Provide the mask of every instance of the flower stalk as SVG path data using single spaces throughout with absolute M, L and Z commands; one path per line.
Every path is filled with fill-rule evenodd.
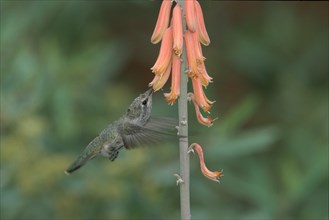
M 188 142 L 188 98 L 187 94 L 188 90 L 188 78 L 187 71 L 188 67 L 187 62 L 186 51 L 184 47 L 183 48 L 181 57 L 180 84 L 180 97 L 178 101 L 179 125 L 179 135 L 180 163 L 180 175 L 184 182 L 180 184 L 180 199 L 181 215 L 181 219 L 187 220 L 191 220 L 190 203 L 190 170 L 188 148 L 189 147 Z M 186 22 L 184 18 L 186 13 L 185 6 L 186 1 L 178 0 L 177 3 L 181 6 L 182 10 L 182 21 L 183 32 L 186 32 Z
M 204 117 L 200 109 L 209 114 L 212 106 L 215 102 L 208 99 L 205 94 L 203 89 L 213 82 L 213 78 L 208 75 L 204 62 L 205 58 L 202 53 L 201 43 L 206 46 L 210 44 L 210 40 L 205 25 L 201 6 L 197 0 L 163 0 L 154 32 L 151 38 L 151 42 L 155 44 L 162 41 L 158 57 L 154 65 L 151 69 L 154 74 L 154 79 L 148 84 L 155 91 L 161 90 L 168 80 L 171 72 L 171 91 L 163 94 L 166 100 L 172 106 L 178 98 L 179 127 L 178 125 L 180 157 L 180 175 L 174 174 L 178 178 L 177 182 L 180 186 L 181 219 L 186 220 L 191 220 L 190 207 L 190 195 L 189 152 L 195 149 L 199 156 L 201 169 L 204 176 L 214 181 L 218 182 L 223 172 L 211 171 L 206 167 L 204 160 L 202 147 L 197 142 L 188 147 L 188 109 L 187 102 L 192 101 L 195 109 L 196 117 L 199 123 L 205 126 L 211 127 L 216 119 L 212 119 L 211 116 Z M 188 78 L 192 82 L 193 92 L 188 94 Z M 169 23 L 171 11 L 172 11 L 172 16 L 170 24 Z

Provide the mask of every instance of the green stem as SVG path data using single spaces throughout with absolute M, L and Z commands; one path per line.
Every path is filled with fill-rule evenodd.
M 180 185 L 180 194 L 181 216 L 182 220 L 191 220 L 190 205 L 190 190 L 189 165 L 189 154 L 187 153 L 188 145 L 188 114 L 187 97 L 188 77 L 186 72 L 187 66 L 185 44 L 181 56 L 182 61 L 181 66 L 180 94 L 178 102 L 179 124 L 179 136 L 180 158 L 180 175 L 183 181 Z M 182 11 L 182 18 L 183 30 L 185 33 L 186 29 L 185 14 L 185 9 L 184 0 L 178 0 L 177 3 L 181 5 Z

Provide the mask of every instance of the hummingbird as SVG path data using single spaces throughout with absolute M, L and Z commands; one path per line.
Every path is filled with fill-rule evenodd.
M 154 144 L 173 134 L 171 131 L 175 129 L 176 120 L 169 118 L 161 118 L 151 117 L 153 89 L 150 89 L 143 93 L 133 100 L 125 114 L 117 120 L 107 126 L 97 137 L 92 140 L 72 164 L 65 172 L 68 175 L 77 170 L 87 163 L 90 160 L 100 155 L 109 158 L 110 161 L 114 161 L 118 157 L 119 151 L 123 148 L 128 149 L 132 149 L 141 145 Z

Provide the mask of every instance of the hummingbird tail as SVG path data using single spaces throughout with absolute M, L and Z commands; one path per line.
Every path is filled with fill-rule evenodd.
M 73 163 L 68 169 L 63 172 L 68 175 L 69 175 L 73 172 L 77 170 L 84 165 L 79 163 L 78 164 L 78 160 L 77 162 Z
M 95 138 L 86 148 L 75 161 L 70 165 L 68 169 L 63 172 L 68 175 L 69 175 L 80 168 L 87 163 L 87 161 L 92 159 L 98 155 L 99 155 L 100 151 L 98 146 L 102 146 L 98 144 L 98 138 Z M 95 149 L 95 146 L 98 147 L 96 151 Z
M 85 165 L 88 160 L 92 159 L 96 156 L 97 156 L 95 153 L 94 155 L 90 155 L 89 157 L 80 156 L 68 169 L 63 172 L 68 175 L 69 175 L 80 168 L 84 165 Z
M 81 167 L 88 161 L 86 159 L 85 161 L 80 159 L 79 157 L 68 169 L 63 172 L 68 175 L 69 175 L 80 168 Z

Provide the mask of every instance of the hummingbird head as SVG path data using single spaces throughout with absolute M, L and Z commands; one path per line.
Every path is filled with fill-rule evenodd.
M 152 104 L 152 98 L 153 90 L 152 88 L 141 94 L 136 98 L 135 99 L 129 107 L 126 114 L 127 117 L 134 122 L 140 124 L 145 124 L 149 118 L 151 114 Z

